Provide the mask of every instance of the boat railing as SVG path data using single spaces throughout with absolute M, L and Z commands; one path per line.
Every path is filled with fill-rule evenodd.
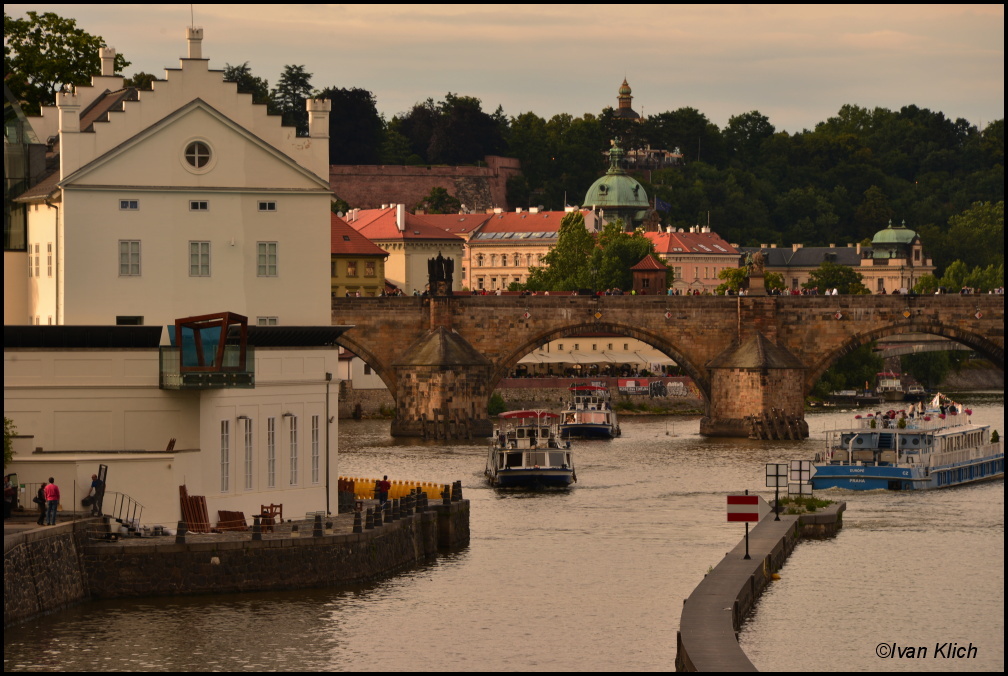
M 931 431 L 971 424 L 970 416 L 965 413 L 952 415 L 948 413 L 944 419 L 937 414 L 921 417 L 905 418 L 906 423 L 904 428 L 899 427 L 899 419 L 877 418 L 861 418 L 855 419 L 855 429 L 896 432 L 917 431 Z M 875 427 L 871 426 L 874 421 Z
M 954 465 L 986 457 L 989 457 L 1002 452 L 1002 447 L 1000 442 L 995 442 L 981 445 L 976 447 L 966 448 L 932 454 L 931 463 L 931 467 Z

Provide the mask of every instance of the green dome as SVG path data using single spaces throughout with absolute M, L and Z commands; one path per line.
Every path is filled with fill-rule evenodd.
M 647 195 L 641 184 L 630 176 L 618 164 L 624 154 L 621 148 L 614 145 L 610 152 L 610 166 L 605 176 L 596 180 L 588 190 L 582 203 L 585 207 L 594 207 L 611 211 L 615 210 L 636 214 L 636 212 L 649 207 L 649 203 Z M 629 226 L 630 218 L 624 217 Z
M 872 246 L 903 245 L 910 245 L 918 235 L 912 230 L 906 228 L 905 223 L 895 227 L 890 220 L 888 228 L 878 231 L 875 235 L 872 241 Z
M 631 90 L 626 79 L 625 78 L 619 90 L 619 94 L 625 96 L 631 94 Z

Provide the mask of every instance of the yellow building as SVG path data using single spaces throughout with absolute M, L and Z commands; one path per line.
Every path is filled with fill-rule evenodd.
M 382 295 L 385 290 L 385 263 L 389 254 L 362 235 L 335 214 L 331 218 L 331 259 L 330 263 L 331 293 L 333 298 L 341 297 L 360 296 L 373 297 Z

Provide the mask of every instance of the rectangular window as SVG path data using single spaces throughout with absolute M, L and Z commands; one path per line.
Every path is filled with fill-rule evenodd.
M 289 438 L 290 444 L 289 448 L 290 452 L 290 485 L 294 486 L 298 484 L 298 450 L 297 427 L 297 419 L 294 415 L 290 417 L 290 434 Z
M 189 275 L 195 277 L 210 277 L 210 242 L 204 241 L 189 241 Z
M 332 261 L 331 264 L 330 276 L 332 277 L 336 277 L 337 273 L 337 265 L 335 261 Z
M 274 326 L 278 325 L 278 318 L 274 316 L 261 316 L 257 318 L 257 326 Z
M 258 211 L 263 212 L 275 212 L 277 208 L 276 201 L 258 201 Z
M 34 277 L 40 277 L 40 244 L 36 243 L 34 246 Z
M 376 266 L 374 261 L 365 261 L 365 271 L 364 273 L 365 277 L 376 277 Z
M 190 200 L 189 205 L 190 211 L 202 211 L 200 212 L 208 211 L 209 209 L 208 201 L 202 200 Z
M 277 242 L 257 242 L 257 275 L 261 277 L 273 277 L 277 276 Z
M 51 242 L 47 244 L 47 259 L 48 277 L 53 277 L 53 245 Z
M 119 240 L 119 276 L 140 276 L 140 240 Z
M 369 375 L 372 373 L 372 369 L 368 363 L 364 363 L 364 373 L 365 375 Z
M 348 277 L 357 277 L 357 261 L 347 261 L 346 266 L 346 273 Z
M 120 210 L 128 210 L 133 211 L 138 210 L 138 200 L 134 199 L 123 199 L 119 201 L 119 206 Z
M 223 494 L 229 491 L 229 421 L 222 419 L 220 429 L 220 457 L 221 477 L 220 490 Z
M 253 462 L 254 458 L 253 443 L 253 421 L 250 419 L 244 419 L 244 449 L 245 490 L 252 490 L 254 485 Z
M 267 485 L 270 489 L 275 487 L 276 454 L 275 418 L 270 416 L 267 420 Z
M 311 480 L 312 484 L 318 484 L 320 476 L 320 443 L 319 445 L 320 431 L 319 426 L 320 416 L 313 414 L 311 422 Z

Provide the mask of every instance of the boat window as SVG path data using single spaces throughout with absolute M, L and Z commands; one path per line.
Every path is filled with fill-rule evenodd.
M 507 453 L 507 458 L 506 467 L 509 468 L 520 467 L 522 464 L 522 453 Z
M 526 434 L 526 430 L 523 428 L 519 428 L 517 431 L 518 438 L 525 438 Z
M 544 466 L 546 463 L 546 452 L 531 452 L 527 454 L 526 466 Z
M 504 465 L 505 454 L 503 453 L 498 453 L 497 456 L 497 465 L 498 469 L 503 467 Z
M 565 465 L 564 460 L 564 454 L 560 452 L 549 452 L 549 460 L 550 466 L 555 467 L 560 467 Z
M 570 453 L 566 453 L 566 464 L 569 468 L 573 466 L 571 460 L 571 455 Z

